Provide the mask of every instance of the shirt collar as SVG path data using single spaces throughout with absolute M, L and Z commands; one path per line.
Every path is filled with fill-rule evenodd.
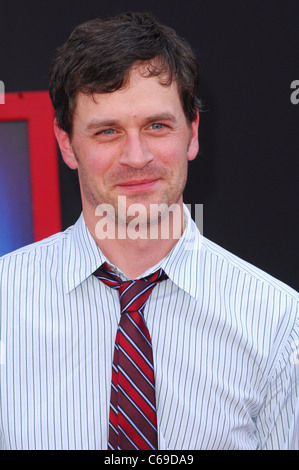
M 200 280 L 199 278 L 200 274 L 199 266 L 202 241 L 202 236 L 198 228 L 192 218 L 187 206 L 183 205 L 185 226 L 183 234 L 171 251 L 162 261 L 160 265 L 171 280 L 180 288 L 192 296 L 197 299 L 199 294 Z
M 84 220 L 83 213 L 82 212 L 75 225 L 71 227 L 67 241 L 65 265 L 65 283 L 66 293 L 69 293 L 84 281 L 100 266 L 107 260 L 94 240 L 87 227 Z
M 185 226 L 183 234 L 168 255 L 153 267 L 147 270 L 141 277 L 148 275 L 161 267 L 172 281 L 176 285 L 192 296 L 197 299 L 199 291 L 199 259 L 202 237 L 196 225 L 192 219 L 189 211 L 187 207 L 183 204 Z M 66 293 L 70 292 L 88 278 L 99 266 L 108 261 L 96 243 L 89 231 L 81 214 L 75 225 L 71 227 L 67 241 L 67 248 L 65 264 L 66 276 L 65 274 L 66 288 Z M 117 266 L 116 271 L 121 274 Z

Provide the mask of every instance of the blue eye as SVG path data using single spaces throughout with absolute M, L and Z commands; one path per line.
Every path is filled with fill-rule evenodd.
M 159 129 L 163 128 L 163 125 L 159 123 L 155 123 L 150 126 L 154 129 Z
M 102 132 L 105 134 L 111 134 L 115 132 L 113 129 L 107 129 Z

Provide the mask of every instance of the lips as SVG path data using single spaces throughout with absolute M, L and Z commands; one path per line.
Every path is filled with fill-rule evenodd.
M 123 189 L 130 191 L 141 190 L 145 190 L 153 188 L 158 181 L 158 179 L 144 179 L 140 180 L 132 180 L 118 184 L 118 186 L 122 188 Z

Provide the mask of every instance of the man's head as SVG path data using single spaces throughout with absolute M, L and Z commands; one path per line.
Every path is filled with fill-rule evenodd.
M 128 223 L 130 219 L 127 215 L 125 206 L 119 206 L 120 196 L 126 196 L 126 205 L 137 203 L 146 209 L 145 222 L 157 220 L 151 217 L 150 211 L 152 204 L 168 206 L 175 204 L 182 208 L 182 194 L 186 183 L 188 162 L 196 157 L 198 150 L 198 102 L 196 95 L 198 80 L 197 62 L 189 46 L 170 28 L 160 25 L 149 14 L 125 14 L 111 19 L 95 20 L 81 25 L 74 31 L 65 45 L 60 48 L 51 68 L 50 93 L 56 113 L 55 133 L 64 161 L 70 168 L 78 170 L 83 213 L 90 226 L 94 221 L 97 205 L 109 204 L 114 209 L 116 220 Z
M 196 95 L 199 82 L 199 74 L 197 61 L 189 45 L 170 28 L 157 22 L 154 17 L 147 13 L 126 13 L 112 18 L 92 20 L 80 25 L 73 31 L 68 40 L 57 52 L 50 69 L 50 95 L 56 114 L 58 125 L 71 136 L 72 135 L 73 115 L 76 105 L 76 99 L 79 92 L 91 95 L 98 93 L 109 93 L 120 89 L 125 86 L 133 66 L 147 64 L 147 74 L 160 77 L 166 85 L 176 81 L 186 120 L 190 124 L 195 118 L 200 103 Z

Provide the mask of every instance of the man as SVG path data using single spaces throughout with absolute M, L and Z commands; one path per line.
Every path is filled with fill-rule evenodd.
M 158 23 L 151 15 L 130 13 L 103 20 L 99 19 L 78 26 L 55 56 L 50 72 L 50 93 L 56 113 L 54 130 L 64 160 L 70 168 L 78 171 L 82 200 L 83 213 L 75 225 L 64 232 L 3 257 L 0 262 L 1 283 L 0 300 L 1 340 L 5 347 L 5 360 L 1 366 L 0 430 L 3 448 L 12 449 L 168 449 L 299 449 L 298 356 L 298 297 L 294 290 L 202 237 L 183 204 L 182 195 L 186 180 L 188 162 L 196 157 L 198 150 L 199 103 L 196 97 L 198 66 L 190 47 L 169 28 Z M 151 286 L 150 296 L 131 313 L 127 303 L 121 314 L 123 296 L 134 286 Z M 136 340 L 133 349 L 124 322 L 136 326 L 137 319 L 143 321 L 138 328 L 150 353 L 145 357 Z M 127 377 L 124 363 L 138 371 L 138 378 Z M 151 398 L 143 390 L 141 381 L 147 382 Z M 155 432 L 156 445 L 146 434 Z M 142 361 L 147 362 L 148 376 L 141 365 Z

